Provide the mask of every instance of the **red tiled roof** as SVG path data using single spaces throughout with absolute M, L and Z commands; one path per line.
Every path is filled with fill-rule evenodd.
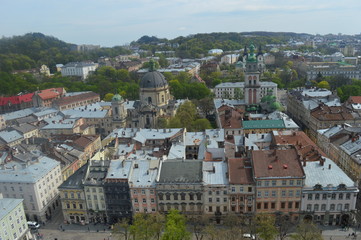
M 304 159 L 308 158 L 309 161 L 314 161 L 318 160 L 321 155 L 325 157 L 327 156 L 303 131 L 293 131 L 290 133 L 279 131 L 278 130 L 278 135 L 273 135 L 274 141 L 276 145 L 292 145 L 296 148 L 298 152 Z
M 232 158 L 228 159 L 229 179 L 230 184 L 252 184 L 253 181 L 251 164 L 246 161 L 248 159 L 240 158 Z
M 349 102 L 355 104 L 353 103 L 357 103 L 361 104 L 361 96 L 350 96 L 348 100 Z
M 333 106 L 321 105 L 311 111 L 312 116 L 320 121 L 336 121 L 353 120 L 354 118 L 350 112 L 349 111 L 349 110 L 342 106 Z
M 277 150 L 275 149 L 273 150 L 262 150 L 252 151 L 252 158 L 254 170 L 254 174 L 255 178 L 281 177 L 304 177 L 305 175 L 298 155 L 296 149 Z
M 6 105 L 10 102 L 12 105 L 19 104 L 23 102 L 31 102 L 33 97 L 34 93 L 28 93 L 30 94 L 26 94 L 18 96 L 4 97 L 0 97 L 0 106 L 2 106 Z
M 44 100 L 49 99 L 56 98 L 63 95 L 63 88 L 52 88 L 48 89 L 42 90 L 37 93 L 40 98 Z

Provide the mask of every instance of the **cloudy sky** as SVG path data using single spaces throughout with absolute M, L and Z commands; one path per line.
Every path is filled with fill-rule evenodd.
M 223 32 L 264 31 L 279 31 L 316 34 L 338 33 L 349 34 L 359 34 L 361 30 L 361 0 L 355 0 L 267 0 L 64 0 L 60 1 L 46 0 L 0 0 L 0 36 L 10 37 L 16 35 L 22 35 L 29 32 L 40 32 L 60 39 L 69 43 L 82 44 L 97 44 L 108 47 L 125 44 L 138 39 L 144 35 L 154 36 L 171 39 L 176 37 L 199 33 Z

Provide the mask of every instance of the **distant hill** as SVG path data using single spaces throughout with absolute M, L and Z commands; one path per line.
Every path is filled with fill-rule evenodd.
M 101 48 L 97 50 L 86 52 L 80 52 L 72 51 L 73 44 L 67 43 L 51 36 L 47 36 L 41 33 L 29 33 L 24 35 L 0 39 L 0 71 L 10 72 L 14 70 L 23 70 L 41 66 L 43 63 L 53 69 L 54 69 L 56 64 L 61 63 L 63 64 L 74 61 L 80 61 L 87 60 L 96 61 L 101 56 L 114 56 L 129 52 L 121 47 L 105 48 Z
M 177 55 L 177 56 L 186 58 L 189 57 L 199 57 L 206 54 L 210 49 L 219 48 L 225 51 L 235 50 L 244 48 L 244 46 L 252 43 L 258 46 L 264 46 L 267 44 L 280 44 L 285 43 L 291 39 L 304 39 L 313 35 L 304 33 L 282 32 L 269 32 L 259 31 L 257 32 L 244 32 L 238 33 L 234 32 L 224 33 L 220 32 L 216 33 L 204 33 L 192 35 L 185 37 L 178 37 L 171 40 L 154 37 L 144 36 L 131 44 L 133 45 L 137 45 L 144 49 L 153 51 L 158 50 L 175 50 Z

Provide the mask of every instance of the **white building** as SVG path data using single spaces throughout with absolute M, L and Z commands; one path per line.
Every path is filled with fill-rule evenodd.
M 222 55 L 220 63 L 223 64 L 232 64 L 236 63 L 239 57 L 239 54 L 228 54 L 223 56 Z
M 350 179 L 334 162 L 327 158 L 323 158 L 320 162 L 306 162 L 306 166 L 303 166 L 306 176 L 305 184 L 302 190 L 301 211 L 303 214 L 303 218 L 326 225 L 344 225 L 342 226 L 353 224 L 353 216 L 351 213 L 356 210 L 357 195 L 359 191 L 355 182 Z
M 214 89 L 215 98 L 225 98 L 232 99 L 237 98 L 237 95 L 245 96 L 244 95 L 245 82 L 226 82 L 224 83 L 218 84 Z M 277 84 L 272 82 L 259 82 L 260 86 L 260 98 L 264 97 L 270 93 L 275 96 L 277 96 Z
M 50 158 L 43 156 L 38 157 L 34 157 L 33 160 L 21 163 L 13 161 L 5 164 L 3 163 L 0 164 L 0 190 L 6 198 L 24 199 L 24 207 L 28 220 L 45 221 L 51 216 L 55 208 L 58 204 L 58 187 L 62 182 L 60 163 Z
M 61 67 L 61 72 L 62 76 L 78 76 L 82 78 L 80 79 L 86 79 L 90 73 L 94 72 L 97 69 L 98 65 L 98 64 L 91 62 L 71 62 Z
M 204 197 L 204 214 L 210 215 L 215 217 L 216 222 L 219 223 L 221 219 L 221 215 L 227 214 L 229 210 L 228 205 L 228 180 L 226 174 L 228 170 L 227 163 L 222 161 L 223 162 L 209 162 L 203 161 L 203 169 Z
M 31 234 L 28 228 L 23 205 L 23 199 L 4 198 L 0 192 L 0 224 L 1 228 L 0 235 L 0 239 L 14 240 L 19 239 L 26 240 L 31 239 Z

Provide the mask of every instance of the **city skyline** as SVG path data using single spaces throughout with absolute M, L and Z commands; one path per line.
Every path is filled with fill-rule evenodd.
M 145 35 L 171 39 L 181 36 L 186 36 L 199 33 L 226 32 L 264 31 L 279 32 L 290 32 L 316 34 L 340 33 L 353 35 L 361 33 L 354 22 L 361 22 L 361 17 L 357 12 L 361 7 L 361 1 L 347 0 L 342 2 L 321 0 L 316 2 L 308 0 L 302 2 L 261 0 L 243 1 L 229 0 L 223 1 L 219 0 L 195 1 L 186 0 L 164 1 L 143 0 L 127 1 L 104 0 L 100 2 L 91 0 L 86 2 L 75 0 L 49 3 L 42 0 L 33 2 L 21 0 L 16 2 L 2 1 L 2 14 L 0 18 L 0 25 L 2 37 L 10 37 L 25 34 L 31 32 L 38 32 L 58 38 L 68 43 L 81 44 L 94 44 L 109 47 L 126 44 L 136 40 Z

